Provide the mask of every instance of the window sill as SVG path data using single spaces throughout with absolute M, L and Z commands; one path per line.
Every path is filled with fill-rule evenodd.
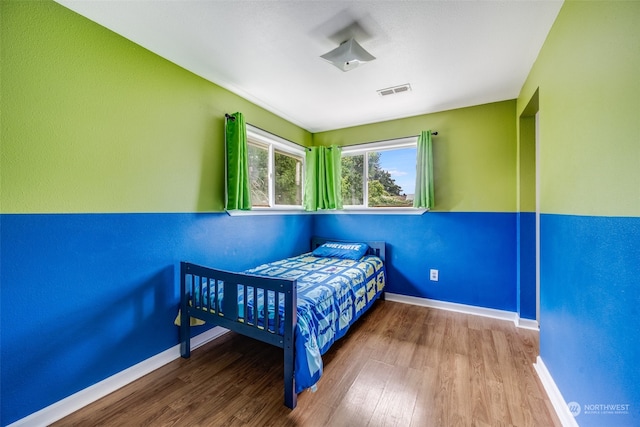
M 273 215 L 290 215 L 309 214 L 314 212 L 309 212 L 305 211 L 301 208 L 280 207 L 270 208 L 259 208 L 257 207 L 250 210 L 228 210 L 226 211 L 229 216 L 250 216 Z
M 346 208 L 342 210 L 320 210 L 313 212 L 306 211 L 302 209 L 290 208 L 254 208 L 251 210 L 236 210 L 226 211 L 229 216 L 253 216 L 276 215 L 324 214 L 349 215 L 422 215 L 430 210 L 428 209 L 406 208 Z
M 361 207 L 346 207 L 342 210 L 333 210 L 319 211 L 316 213 L 327 214 L 351 214 L 382 215 L 422 215 L 430 210 L 428 209 L 423 209 L 408 207 L 404 208 L 404 207 L 373 208 Z

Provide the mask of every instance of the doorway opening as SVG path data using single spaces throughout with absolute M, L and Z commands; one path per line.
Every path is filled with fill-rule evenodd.
M 540 326 L 540 217 L 539 152 L 540 148 L 539 133 L 539 116 L 538 89 L 534 94 L 519 118 L 518 176 L 518 218 L 517 222 L 518 244 L 517 276 L 518 296 L 517 307 L 519 316 L 522 322 L 530 323 L 535 322 Z

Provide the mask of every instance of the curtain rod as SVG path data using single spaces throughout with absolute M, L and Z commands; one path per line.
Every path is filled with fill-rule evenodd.
M 232 121 L 235 121 L 236 118 L 233 116 L 227 113 L 225 113 L 225 118 Z M 397 138 L 392 138 L 395 139 L 401 139 L 405 138 L 416 137 L 420 135 L 412 135 L 410 136 L 401 137 Z M 432 131 L 431 134 L 432 136 L 436 136 L 439 134 L 438 131 Z M 364 144 L 370 144 L 368 143 L 361 143 Z M 356 145 L 362 145 L 360 144 L 353 144 Z M 383 141 L 379 141 L 377 142 L 381 142 Z

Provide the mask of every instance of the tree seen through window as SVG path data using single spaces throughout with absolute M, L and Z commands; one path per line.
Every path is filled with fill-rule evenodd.
M 350 205 L 374 207 L 411 207 L 413 202 L 413 191 L 415 179 L 415 159 L 416 151 L 414 147 L 379 151 L 370 151 L 362 154 L 346 155 L 342 156 L 342 192 L 344 205 Z M 366 180 L 368 200 L 364 203 L 364 187 L 365 183 L 364 176 L 364 163 L 365 155 L 367 159 L 368 179 Z

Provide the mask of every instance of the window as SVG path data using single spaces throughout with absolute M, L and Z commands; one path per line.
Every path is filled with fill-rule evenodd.
M 275 150 L 274 154 L 275 174 L 275 196 L 274 201 L 276 205 L 295 206 L 302 206 L 302 169 L 303 161 L 302 156 L 298 156 Z
M 269 153 L 269 146 L 254 142 L 249 140 L 247 143 L 248 147 L 248 154 L 249 174 L 251 197 L 252 206 L 266 207 L 270 206 L 269 199 Z
M 303 183 L 304 148 L 260 129 L 247 125 L 248 160 L 252 207 L 257 208 L 301 208 Z
M 354 146 L 347 146 L 342 148 L 342 188 L 343 202 L 346 208 L 393 208 L 412 207 L 415 184 L 416 168 L 417 136 L 395 140 Z

